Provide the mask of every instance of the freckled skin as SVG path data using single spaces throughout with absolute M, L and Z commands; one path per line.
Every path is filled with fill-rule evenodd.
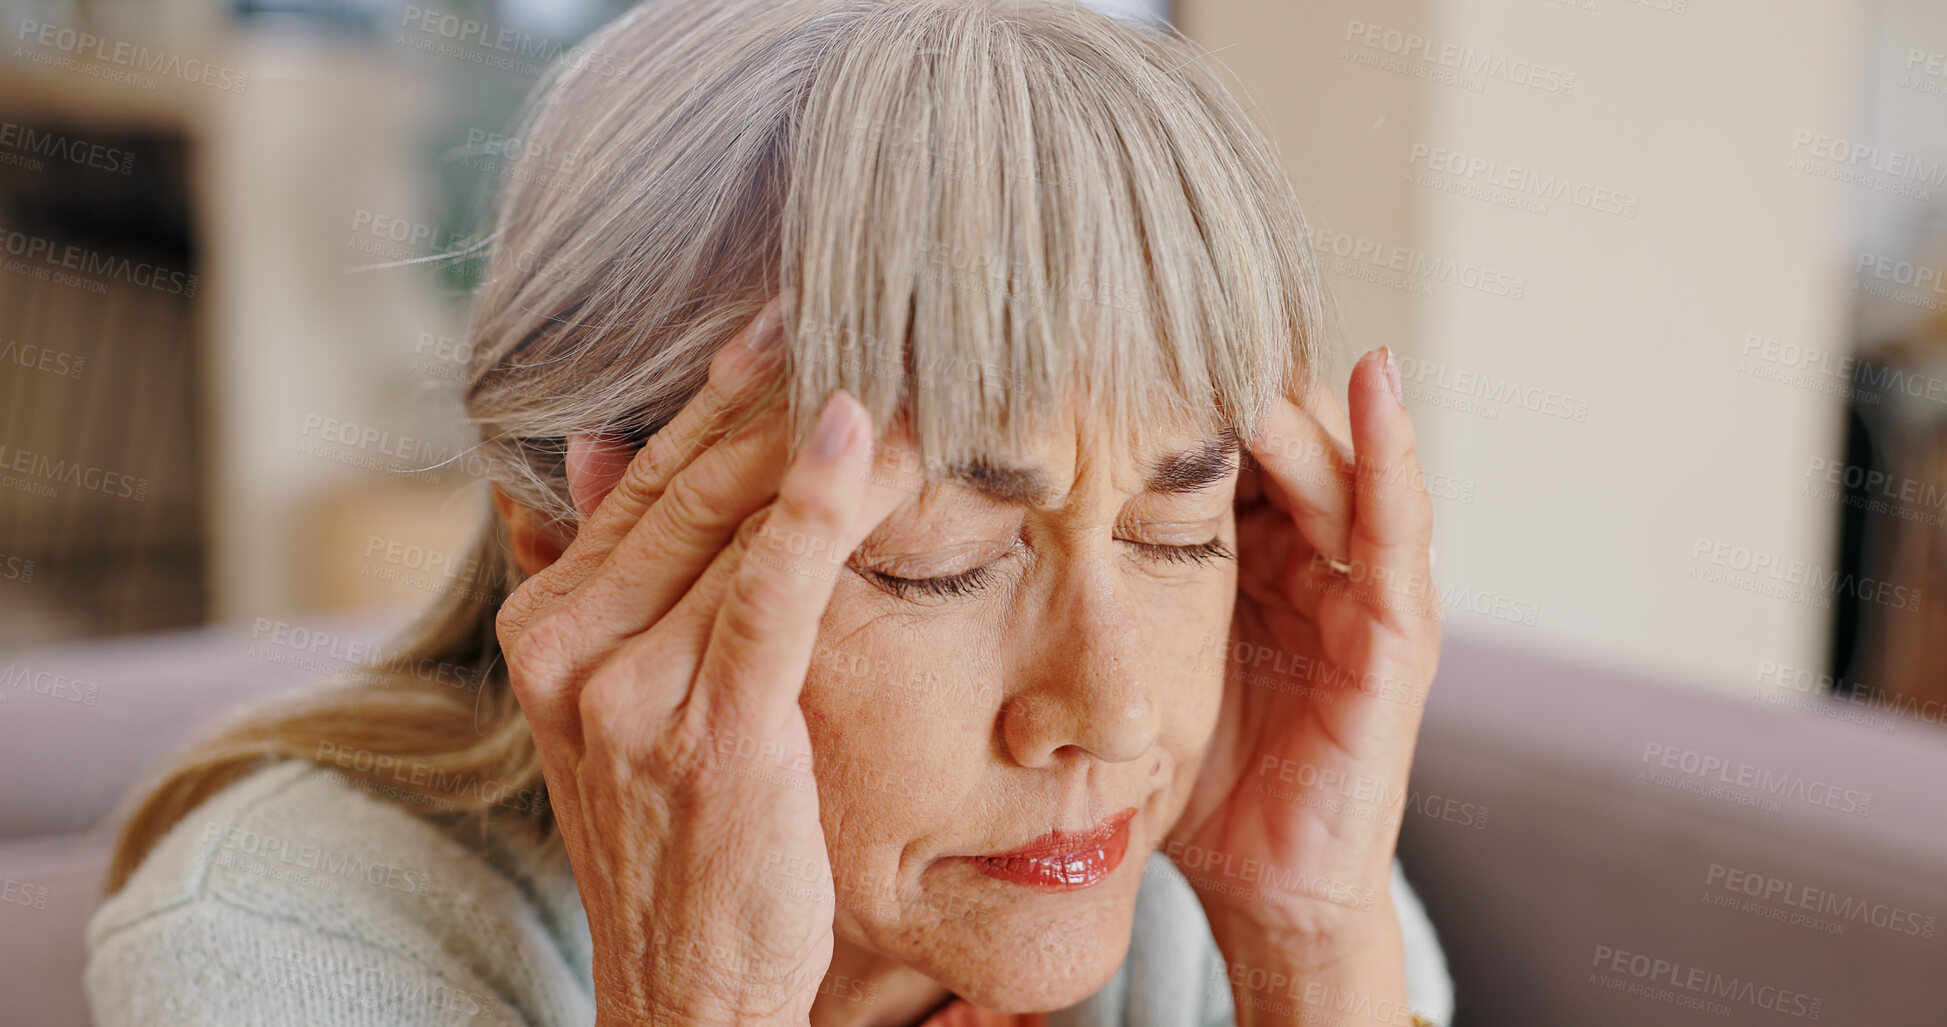
M 1234 551 L 1234 473 L 1192 494 L 1145 493 L 1142 476 L 1155 459 L 1196 447 L 1195 434 L 1159 434 L 1151 450 L 1140 453 L 1076 426 L 1072 413 L 1065 426 L 1006 462 L 1046 473 L 1060 495 L 1048 509 L 1004 506 L 963 485 L 943 483 L 899 508 L 859 550 L 828 606 L 801 701 L 816 758 L 819 798 L 837 897 L 833 975 L 870 982 L 880 996 L 940 994 L 939 986 L 998 1011 L 1045 1010 L 1069 1005 L 1100 989 L 1124 959 L 1145 860 L 1181 815 L 1215 724 L 1224 686 L 1221 653 L 1208 640 L 1226 638 L 1238 581 L 1234 559 L 1165 561 L 1129 543 L 1187 547 L 1219 538 Z M 1013 849 L 1053 830 L 1089 828 L 1130 807 L 1136 808 L 1122 864 L 1102 882 L 1078 891 L 1049 893 L 998 881 L 950 858 Z M 953 575 L 988 564 L 987 583 L 963 595 L 893 596 L 864 570 L 917 579 Z M 860 1003 L 821 994 L 813 1022 L 854 1022 Z

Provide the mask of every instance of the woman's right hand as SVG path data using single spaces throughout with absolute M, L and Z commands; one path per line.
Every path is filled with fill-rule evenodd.
M 583 523 L 571 545 L 508 596 L 496 628 L 516 695 L 528 721 L 591 930 L 598 1025 L 804 1023 L 833 953 L 833 885 L 820 820 L 807 728 L 798 703 L 824 611 L 850 551 L 899 503 L 902 479 L 874 474 L 873 433 L 868 413 L 846 393 L 833 395 L 803 453 L 791 461 L 782 410 L 770 410 L 725 438 L 711 427 L 778 366 L 782 303 L 775 298 L 711 363 L 709 385 L 632 459 L 623 444 L 576 436 L 569 445 L 569 479 Z

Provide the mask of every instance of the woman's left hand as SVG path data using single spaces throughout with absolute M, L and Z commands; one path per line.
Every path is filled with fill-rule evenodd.
M 1225 641 L 1226 689 L 1215 734 L 1186 811 L 1164 847 L 1196 888 L 1225 956 L 1317 964 L 1341 961 L 1351 950 L 1398 954 L 1398 929 L 1389 892 L 1391 862 L 1408 799 L 1408 776 L 1422 709 L 1439 660 L 1441 600 L 1430 579 L 1431 506 L 1390 354 L 1377 349 L 1357 362 L 1349 386 L 1350 420 L 1323 388 L 1300 404 L 1281 397 L 1250 447 L 1236 502 L 1240 580 L 1231 637 Z M 1355 974 L 1368 988 L 1404 973 L 1395 964 L 1391 973 Z

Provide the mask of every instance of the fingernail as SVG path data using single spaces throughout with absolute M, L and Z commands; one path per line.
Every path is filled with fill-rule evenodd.
M 833 394 L 827 403 L 816 425 L 809 446 L 811 454 L 815 459 L 828 461 L 834 459 L 844 448 L 851 434 L 852 420 L 849 408 L 849 398 L 841 391 Z
M 761 353 L 773 348 L 782 340 L 783 305 L 780 297 L 772 299 L 762 312 L 757 323 L 752 328 L 746 339 L 746 347 L 751 351 Z
M 1390 346 L 1382 347 L 1387 378 L 1391 391 L 1397 403 L 1403 405 L 1403 389 L 1398 365 L 1391 351 Z

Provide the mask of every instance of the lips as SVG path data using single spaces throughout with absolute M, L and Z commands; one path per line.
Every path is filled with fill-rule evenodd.
M 1070 891 L 1088 887 L 1108 877 L 1120 865 L 1128 846 L 1128 824 L 1138 810 L 1132 807 L 1118 813 L 1098 827 L 1078 832 L 1054 831 L 1018 848 L 1005 852 L 964 858 L 977 870 L 995 879 L 1022 886 L 1051 891 Z

